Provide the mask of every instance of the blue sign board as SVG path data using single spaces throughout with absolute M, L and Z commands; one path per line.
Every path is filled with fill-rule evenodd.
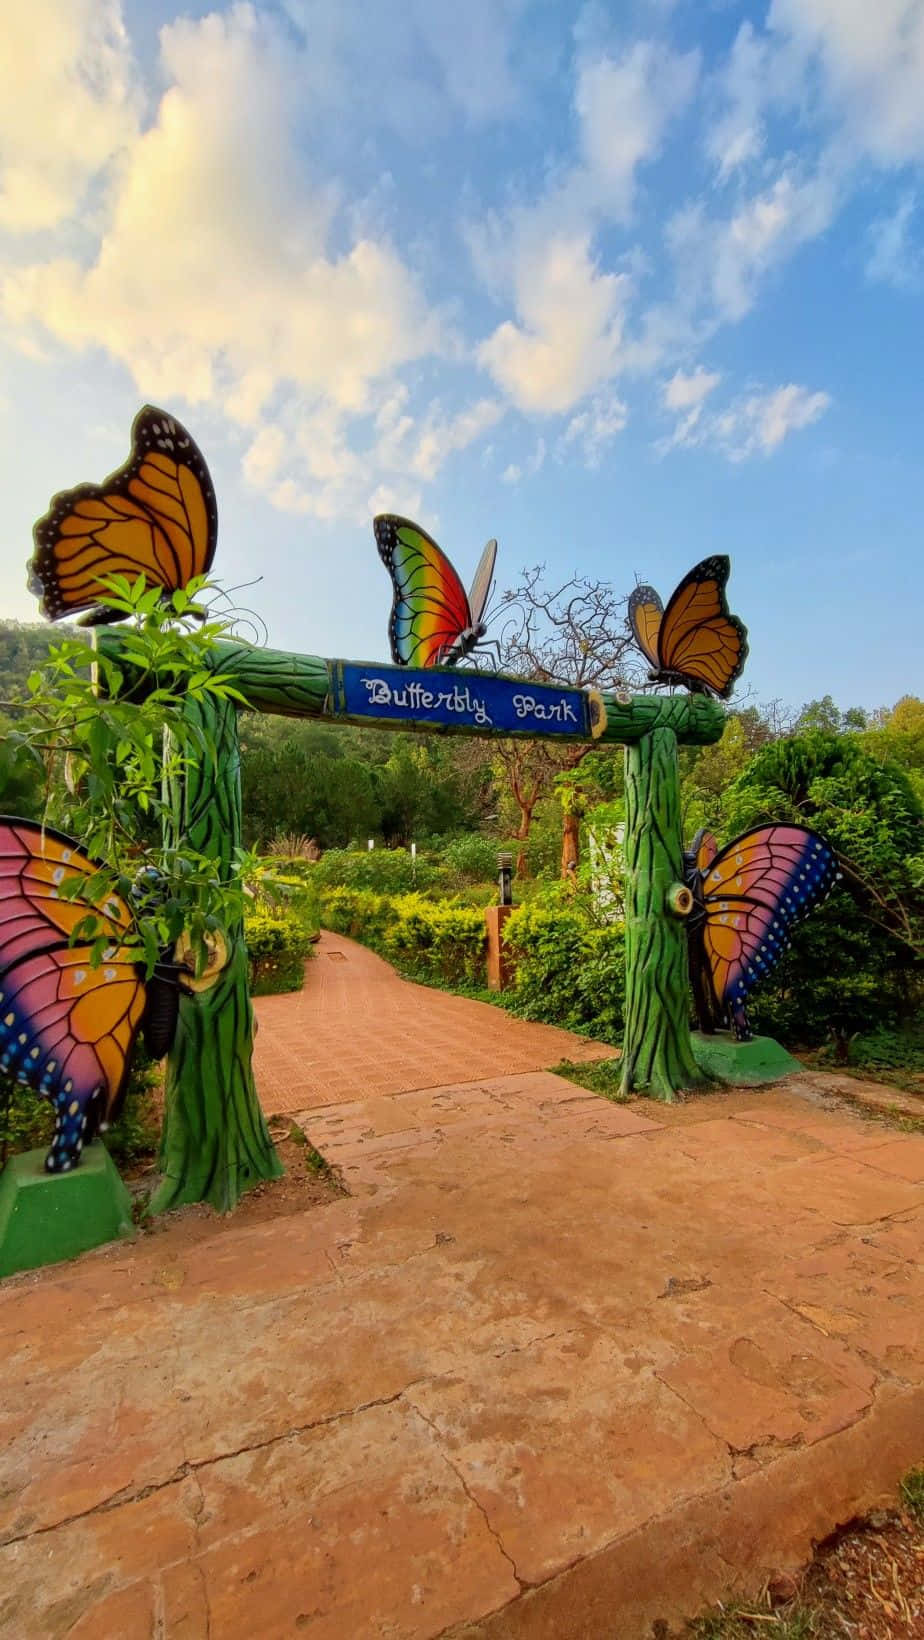
M 456 731 L 465 730 L 540 737 L 559 735 L 577 739 L 594 739 L 605 729 L 606 717 L 601 697 L 594 691 L 560 687 L 454 668 L 420 670 L 373 663 L 336 662 L 329 663 L 330 686 L 327 709 L 336 715 L 414 728 L 437 725 Z

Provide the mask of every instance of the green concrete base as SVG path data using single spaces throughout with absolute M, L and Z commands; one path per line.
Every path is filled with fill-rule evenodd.
M 718 1032 L 712 1035 L 693 1031 L 691 1038 L 693 1054 L 699 1068 L 713 1079 L 734 1086 L 760 1085 L 770 1083 L 801 1071 L 804 1067 L 771 1037 L 756 1036 L 747 1042 L 738 1042 L 730 1032 Z
M 132 1232 L 131 1198 L 105 1146 L 97 1140 L 86 1148 L 79 1166 L 67 1174 L 49 1175 L 44 1168 L 45 1149 L 37 1149 L 11 1157 L 0 1176 L 0 1277 L 67 1259 L 96 1246 Z

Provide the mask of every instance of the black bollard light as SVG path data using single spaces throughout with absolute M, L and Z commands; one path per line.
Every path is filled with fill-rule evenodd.
M 500 904 L 504 906 L 512 905 L 513 854 L 508 852 L 500 852 L 498 856 Z

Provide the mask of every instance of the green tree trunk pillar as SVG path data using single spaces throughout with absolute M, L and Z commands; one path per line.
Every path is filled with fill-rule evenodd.
M 168 1059 L 160 1166 L 163 1178 L 150 1206 L 155 1212 L 204 1199 L 222 1212 L 233 1209 L 242 1193 L 260 1181 L 280 1177 L 284 1171 L 274 1148 L 258 1101 L 252 1070 L 253 1018 L 248 987 L 248 962 L 241 921 L 226 929 L 227 960 L 212 985 L 181 997 L 177 1033 Z M 231 880 L 235 852 L 241 841 L 240 767 L 237 710 L 231 703 L 211 700 L 204 704 L 188 703 L 185 714 L 215 749 L 214 758 L 205 753 L 171 788 L 174 835 L 215 860 L 223 881 Z
M 646 1090 L 669 1102 L 676 1090 L 704 1084 L 692 1054 L 689 1024 L 687 938 L 683 917 L 671 906 L 678 898 L 672 891 L 683 881 L 679 775 L 676 734 L 672 727 L 656 727 L 626 747 L 625 908 L 626 950 L 626 997 L 623 1054 L 623 1091 Z

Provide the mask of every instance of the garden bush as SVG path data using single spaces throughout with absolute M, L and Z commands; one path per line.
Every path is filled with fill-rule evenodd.
M 516 961 L 516 977 L 510 1005 L 521 1015 L 616 1043 L 622 1037 L 624 1019 L 625 979 L 625 935 L 621 925 L 593 927 L 579 911 L 528 903 L 517 908 L 506 924 L 505 939 Z
M 250 966 L 250 987 L 252 996 L 267 995 L 300 990 L 304 982 L 304 963 L 311 950 L 312 934 L 297 914 L 291 911 L 273 911 L 257 905 L 245 913 L 245 936 Z
M 322 894 L 321 911 L 324 927 L 361 941 L 416 978 L 457 986 L 480 987 L 484 982 L 485 923 L 482 909 L 446 900 L 434 902 L 422 894 L 384 895 L 361 889 L 341 887 L 332 889 Z
M 412 858 L 408 849 L 347 850 L 327 850 L 312 869 L 317 886 L 322 893 L 335 888 L 346 888 L 393 894 L 412 893 L 443 885 L 445 879 L 440 867 L 424 857 Z

